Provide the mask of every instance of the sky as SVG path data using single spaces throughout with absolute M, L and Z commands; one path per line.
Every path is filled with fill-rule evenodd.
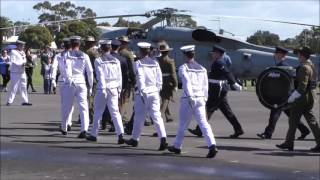
M 244 39 L 253 34 L 258 30 L 266 30 L 279 35 L 281 40 L 288 38 L 294 37 L 300 33 L 304 28 L 310 28 L 311 27 L 283 24 L 241 19 L 221 18 L 219 22 L 217 19 L 214 15 L 241 16 L 256 18 L 270 19 L 319 25 L 319 12 L 320 0 L 197 0 L 199 1 L 191 0 L 178 1 L 170 0 L 142 0 L 138 1 L 130 0 L 121 1 L 103 0 L 76 0 L 70 1 L 78 6 L 83 6 L 90 8 L 100 16 L 127 14 L 139 14 L 147 11 L 169 7 L 184 10 L 188 10 L 190 15 L 197 21 L 198 25 L 203 26 L 215 31 L 221 28 L 228 32 L 235 34 L 239 38 Z M 32 9 L 35 4 L 42 1 L 32 0 L 34 1 L 22 0 L 1 0 L 1 16 L 9 17 L 13 21 L 28 21 L 32 23 L 36 23 L 41 12 Z M 130 17 L 129 21 L 139 21 L 143 22 L 148 20 L 145 18 L 136 18 Z M 112 24 L 118 20 L 116 19 L 99 20 L 100 21 L 107 21 Z M 53 4 L 59 3 L 61 1 L 49 1 Z

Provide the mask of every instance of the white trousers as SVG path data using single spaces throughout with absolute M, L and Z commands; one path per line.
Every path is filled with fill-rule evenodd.
M 67 125 L 72 126 L 72 117 L 74 109 L 74 105 L 72 103 L 72 107 L 70 111 L 69 116 L 68 116 L 66 121 L 67 123 Z M 64 91 L 66 85 L 62 84 L 64 83 L 59 83 L 60 91 L 61 92 Z M 61 121 L 63 118 L 64 117 L 62 111 L 63 113 L 63 106 L 61 105 Z M 62 102 L 64 99 L 61 93 L 60 94 L 61 99 L 61 103 L 62 105 Z
M 96 93 L 94 101 L 94 110 L 93 123 L 93 127 L 91 131 L 91 135 L 97 137 L 98 135 L 100 125 L 103 113 L 105 109 L 106 105 L 107 105 L 112 120 L 116 131 L 117 135 L 123 134 L 124 132 L 121 115 L 120 115 L 118 103 L 119 101 L 119 97 L 117 88 L 112 88 L 114 89 L 101 90 L 97 90 Z
M 24 72 L 23 74 L 19 73 L 10 73 L 10 83 L 7 100 L 7 103 L 13 103 L 14 100 L 16 95 L 17 91 L 20 90 L 22 98 L 24 103 L 28 103 L 27 85 L 27 80 L 26 75 Z
M 61 97 L 61 106 L 62 106 L 61 110 L 61 114 L 62 118 L 61 125 L 62 130 L 66 131 L 67 129 L 68 122 L 70 122 L 72 114 L 74 98 L 76 98 L 79 110 L 81 122 L 81 131 L 87 131 L 89 126 L 89 115 L 88 108 L 87 93 L 87 89 L 86 84 L 80 84 L 70 85 L 64 84 L 61 88 L 61 93 L 60 91 Z
M 152 118 L 154 125 L 158 135 L 158 138 L 161 138 L 166 137 L 166 133 L 164 124 L 163 120 L 161 116 L 160 107 L 160 97 L 158 92 L 153 92 L 155 93 L 149 93 L 146 97 L 142 98 L 141 96 L 137 94 L 135 95 L 134 106 L 134 122 L 133 127 L 132 138 L 135 140 L 139 140 L 139 138 L 141 134 L 141 130 L 147 115 L 148 114 L 150 118 Z
M 208 147 L 209 147 L 216 144 L 214 136 L 210 125 L 207 121 L 206 115 L 205 104 L 206 104 L 203 98 L 195 98 L 195 103 L 190 104 L 188 98 L 181 98 L 180 104 L 179 120 L 179 124 L 176 137 L 174 144 L 175 148 L 181 149 L 182 148 L 182 144 L 184 137 L 185 129 L 188 127 L 193 115 L 200 128 L 205 139 L 205 141 Z

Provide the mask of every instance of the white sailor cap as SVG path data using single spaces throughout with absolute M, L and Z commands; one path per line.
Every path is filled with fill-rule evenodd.
M 101 45 L 111 45 L 111 43 L 112 41 L 108 39 L 103 39 L 105 40 L 100 40 L 99 43 Z
M 179 49 L 182 51 L 185 52 L 190 52 L 195 50 L 195 45 L 185 45 L 187 46 L 183 46 Z
M 17 39 L 16 44 L 22 44 L 22 45 L 26 44 L 26 42 L 19 40 L 18 41 Z
M 142 49 L 149 49 L 151 46 L 151 44 L 146 42 L 140 42 L 136 44 L 139 46 L 137 47 L 140 47 Z
M 72 36 L 68 38 L 71 40 L 69 41 L 80 42 L 81 38 L 80 36 Z

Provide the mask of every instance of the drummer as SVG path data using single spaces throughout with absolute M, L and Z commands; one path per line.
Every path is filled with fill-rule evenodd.
M 269 122 L 263 133 L 259 133 L 256 135 L 262 139 L 271 139 L 273 133 L 277 122 L 282 112 L 282 109 L 272 108 L 270 113 Z M 285 48 L 278 46 L 274 48 L 276 49 L 275 50 L 274 54 L 275 64 L 277 66 L 289 66 L 289 64 L 285 61 L 288 50 Z M 302 123 L 301 122 L 298 124 L 298 128 L 301 133 L 301 136 L 297 138 L 301 140 L 303 139 L 310 133 L 309 129 Z M 290 111 L 291 110 L 288 109 L 284 110 L 285 114 L 289 117 Z

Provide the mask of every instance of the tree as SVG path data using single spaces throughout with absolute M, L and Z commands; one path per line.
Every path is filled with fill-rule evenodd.
M 272 47 L 277 45 L 281 42 L 280 41 L 279 35 L 272 33 L 271 33 L 268 31 L 263 31 L 259 30 L 251 36 L 247 38 L 247 42 L 259 45 L 269 46 Z
M 61 2 L 57 4 L 53 5 L 49 2 L 48 1 L 44 1 L 44 2 L 37 3 L 37 4 L 33 6 L 33 9 L 40 11 L 42 11 L 42 13 L 38 18 L 40 23 L 41 22 L 52 21 L 57 20 L 61 20 L 74 19 L 81 18 L 96 17 L 96 13 L 91 9 L 85 7 L 77 6 L 69 1 L 65 2 Z
M 99 23 L 98 26 L 109 26 L 107 27 L 112 26 L 107 22 L 101 22 L 103 23 Z
M 43 12 L 38 18 L 40 22 L 75 19 L 83 18 L 96 17 L 96 13 L 92 9 L 84 7 L 77 6 L 69 1 L 65 2 L 61 2 L 56 4 L 52 4 L 47 1 L 38 3 L 32 7 L 34 9 Z M 98 37 L 100 32 L 96 27 L 97 25 L 94 19 L 86 19 L 88 20 L 76 21 L 72 21 L 64 23 L 52 24 L 48 25 L 48 29 L 50 30 L 51 34 L 55 36 L 55 40 L 58 45 L 61 44 L 63 38 L 68 37 L 72 35 L 78 35 L 83 37 L 90 36 Z
M 65 24 L 61 25 L 60 32 L 59 31 L 56 35 L 55 41 L 57 45 L 60 45 L 62 42 L 63 38 L 69 37 L 73 35 L 77 35 L 83 37 L 92 36 L 96 38 L 96 40 L 99 36 L 100 32 L 97 28 L 93 28 L 85 22 L 81 21 L 72 21 L 74 22 L 69 22 Z
M 53 38 L 51 34 L 47 28 L 39 26 L 29 26 L 25 31 L 20 34 L 19 39 L 20 39 L 26 42 L 26 46 L 37 49 L 41 48 L 46 45 L 50 45 L 50 44 L 53 40 Z
M 0 16 L 0 28 L 8 27 L 13 26 L 13 25 L 12 21 L 8 18 L 6 17 Z M 0 46 L 1 46 L 3 42 L 3 38 L 4 36 L 8 36 L 12 35 L 12 29 L 1 29 L 0 32 Z

